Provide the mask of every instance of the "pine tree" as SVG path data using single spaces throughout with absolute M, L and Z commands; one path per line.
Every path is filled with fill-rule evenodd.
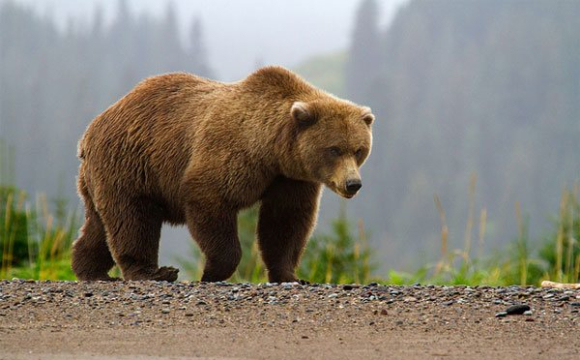
M 211 77 L 212 75 L 208 65 L 207 52 L 203 37 L 202 23 L 201 18 L 195 17 L 192 22 L 190 34 L 189 58 L 193 65 L 193 72 L 199 75 L 207 77 Z
M 346 71 L 346 90 L 348 97 L 356 101 L 364 100 L 368 100 L 370 90 L 374 87 L 374 83 L 378 81 L 378 76 L 380 72 L 381 61 L 380 54 L 378 16 L 378 8 L 376 0 L 364 0 L 361 4 L 357 12 Z

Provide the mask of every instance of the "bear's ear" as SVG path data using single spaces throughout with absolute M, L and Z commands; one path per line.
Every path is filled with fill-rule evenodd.
M 371 111 L 371 109 L 367 107 L 365 107 L 365 113 L 363 116 L 363 121 L 369 126 L 374 122 L 375 118 Z
M 293 118 L 298 124 L 306 126 L 316 123 L 316 117 L 313 110 L 309 104 L 300 101 L 296 101 L 292 106 L 291 110 L 291 114 Z

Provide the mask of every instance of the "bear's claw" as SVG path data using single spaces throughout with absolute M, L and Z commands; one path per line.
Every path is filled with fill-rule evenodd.
M 79 281 L 105 281 L 103 282 L 119 281 L 120 279 L 116 277 L 111 277 L 107 274 L 103 275 L 95 275 L 91 274 L 91 275 L 80 274 L 76 276 Z
M 178 277 L 179 269 L 173 268 L 175 267 L 163 266 L 165 267 L 161 267 L 152 274 L 151 279 L 151 280 L 172 282 L 176 281 Z

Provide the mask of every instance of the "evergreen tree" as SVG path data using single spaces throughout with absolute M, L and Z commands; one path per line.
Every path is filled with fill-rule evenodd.
M 207 50 L 204 41 L 203 36 L 202 23 L 201 18 L 195 17 L 192 22 L 190 33 L 190 37 L 189 56 L 191 60 L 192 66 L 196 71 L 197 74 L 208 77 L 211 77 L 212 75 L 208 65 Z
M 366 100 L 371 96 L 370 91 L 379 79 L 378 78 L 381 63 L 379 38 L 378 15 L 378 8 L 376 0 L 364 0 L 358 10 L 355 21 L 355 25 L 346 70 L 346 90 L 349 97 L 356 101 Z

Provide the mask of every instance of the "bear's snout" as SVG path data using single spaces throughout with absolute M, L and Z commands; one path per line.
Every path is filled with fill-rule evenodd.
M 359 179 L 350 179 L 346 181 L 345 188 L 346 192 L 350 195 L 355 195 L 359 190 L 362 186 L 362 181 Z

